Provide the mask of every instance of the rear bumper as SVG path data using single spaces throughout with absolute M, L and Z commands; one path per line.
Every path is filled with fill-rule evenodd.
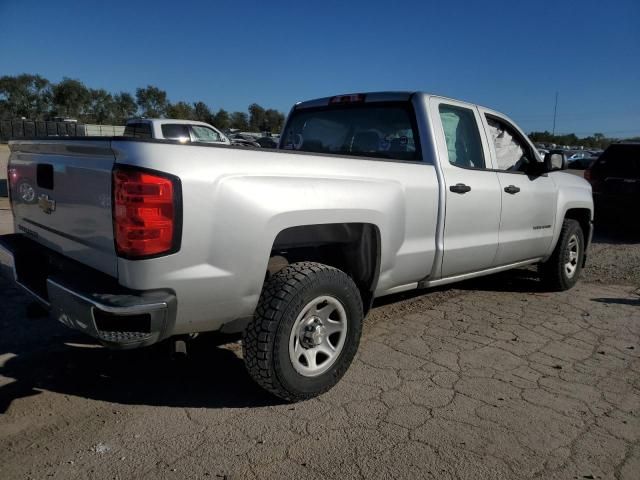
M 19 234 L 0 236 L 0 275 L 22 287 L 38 301 L 48 308 L 52 317 L 69 327 L 94 337 L 107 346 L 115 348 L 134 348 L 149 345 L 170 336 L 175 324 L 177 300 L 174 293 L 166 290 L 136 291 L 126 289 L 118 285 L 116 280 L 56 253 Z

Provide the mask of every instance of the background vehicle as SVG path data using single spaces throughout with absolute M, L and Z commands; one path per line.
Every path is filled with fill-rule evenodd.
M 213 126 L 204 122 L 193 121 L 189 120 L 167 119 L 145 119 L 129 119 L 126 124 L 124 136 L 138 138 L 145 138 L 175 140 L 182 143 L 189 142 L 197 142 L 229 145 L 231 143 L 225 135 Z
M 571 288 L 579 277 L 591 238 L 593 205 L 590 186 L 583 178 L 557 171 L 567 167 L 561 155 L 548 154 L 543 162 L 524 133 L 502 114 L 476 105 L 422 93 L 384 92 L 323 98 L 294 105 L 280 139 L 279 150 L 226 148 L 198 143 L 140 141 L 135 138 L 19 140 L 11 142 L 10 167 L 19 172 L 35 166 L 37 204 L 24 203 L 11 191 L 16 234 L 0 238 L 0 272 L 14 279 L 50 308 L 53 317 L 114 347 L 129 348 L 148 345 L 173 336 L 205 331 L 242 332 L 244 359 L 252 378 L 269 391 L 290 401 L 308 398 L 329 390 L 343 375 L 358 349 L 363 320 L 375 297 L 448 283 L 537 263 L 546 286 L 554 291 Z
M 592 185 L 597 217 L 599 221 L 612 223 L 629 230 L 639 230 L 640 212 L 638 208 L 640 204 L 640 143 L 613 143 L 601 155 L 585 172 L 585 177 Z
M 278 141 L 272 137 L 265 136 L 257 139 L 256 138 L 256 143 L 257 143 L 263 148 L 272 148 L 274 149 L 278 147 Z
M 259 148 L 262 146 L 257 141 L 255 137 L 249 135 L 243 134 L 233 134 L 230 139 L 232 145 L 243 146 L 248 147 Z

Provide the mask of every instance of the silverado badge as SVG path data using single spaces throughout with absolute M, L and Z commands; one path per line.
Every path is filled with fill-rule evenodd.
M 56 202 L 48 197 L 45 193 L 39 196 L 38 201 L 39 208 L 46 214 L 51 214 L 56 208 Z

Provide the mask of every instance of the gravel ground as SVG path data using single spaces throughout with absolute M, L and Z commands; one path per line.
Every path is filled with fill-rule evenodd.
M 342 382 L 323 397 L 293 405 L 282 403 L 260 390 L 245 373 L 238 343 L 220 346 L 205 336 L 192 344 L 187 358 L 172 359 L 163 345 L 130 352 L 111 352 L 52 320 L 25 315 L 28 299 L 23 292 L 0 279 L 0 480 L 53 478 L 68 479 L 296 478 L 593 479 L 637 480 L 640 462 L 640 237 L 603 231 L 596 236 L 580 283 L 567 293 L 544 293 L 532 268 L 516 270 L 444 288 L 380 299 L 367 319 L 358 356 Z M 7 232 L 8 212 L 0 207 L 0 233 Z

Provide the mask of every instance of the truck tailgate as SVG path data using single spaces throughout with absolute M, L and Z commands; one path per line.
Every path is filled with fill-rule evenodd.
M 115 252 L 111 204 L 112 170 L 115 159 L 108 140 L 92 140 L 60 139 L 56 140 L 27 140 L 10 142 L 9 178 L 11 199 L 15 221 L 16 231 L 53 250 L 111 276 L 117 276 L 117 256 Z

